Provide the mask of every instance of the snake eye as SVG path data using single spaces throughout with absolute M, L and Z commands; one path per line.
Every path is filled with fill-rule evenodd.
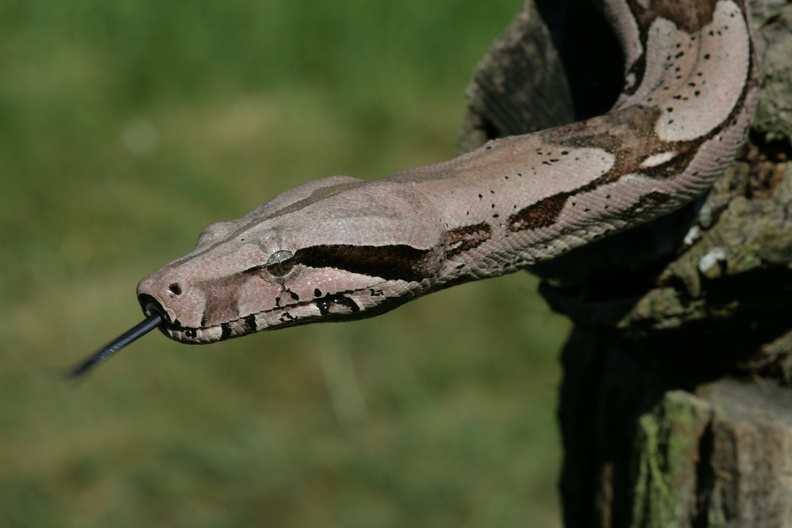
M 279 250 L 271 255 L 264 267 L 272 275 L 276 277 L 283 277 L 291 271 L 295 263 L 291 252 L 284 250 Z

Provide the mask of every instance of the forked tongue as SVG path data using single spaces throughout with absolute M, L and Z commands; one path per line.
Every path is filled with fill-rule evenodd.
M 124 347 L 138 339 L 160 325 L 163 321 L 163 317 L 158 313 L 154 312 L 132 328 L 118 337 L 84 360 L 73 367 L 67 370 L 66 378 L 72 379 L 79 378 L 87 374 L 92 369 L 106 360 Z

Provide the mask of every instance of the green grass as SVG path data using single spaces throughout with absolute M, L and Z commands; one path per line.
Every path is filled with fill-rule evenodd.
M 371 2 L 362 0 L 239 2 L 76 1 L 6 0 L 0 4 L 0 353 L 0 527 L 237 527 L 558 526 L 556 485 L 560 451 L 554 411 L 559 374 L 557 354 L 568 324 L 547 311 L 527 273 L 459 287 L 423 299 L 377 319 L 342 325 L 318 325 L 262 334 L 209 347 L 185 347 L 157 335 L 147 336 L 78 385 L 57 382 L 50 368 L 71 364 L 142 318 L 133 290 L 139 278 L 190 250 L 201 229 L 211 222 L 238 217 L 281 190 L 332 173 L 372 178 L 452 156 L 455 133 L 464 111 L 463 91 L 475 63 L 518 8 L 518 1 Z

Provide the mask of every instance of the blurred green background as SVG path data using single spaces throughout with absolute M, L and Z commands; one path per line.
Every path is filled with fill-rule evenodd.
M 535 295 L 535 282 L 527 273 L 460 287 L 422 299 L 377 319 L 348 324 L 301 327 L 203 347 L 187 347 L 152 333 L 78 384 L 59 382 L 53 368 L 72 364 L 142 318 L 133 292 L 138 279 L 190 250 L 203 227 L 212 222 L 239 217 L 274 194 L 308 180 L 337 173 L 370 178 L 453 156 L 455 134 L 464 112 L 463 90 L 478 59 L 520 6 L 520 0 L 402 0 L 398 2 L 292 0 L 201 2 L 138 0 L 2 0 L 0 8 L 0 386 L 0 527 L 362 527 L 559 526 L 557 485 L 560 451 L 555 416 L 559 347 L 569 326 Z

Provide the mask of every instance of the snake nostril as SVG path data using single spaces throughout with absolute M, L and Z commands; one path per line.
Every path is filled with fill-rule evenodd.
M 179 295 L 182 293 L 182 289 L 178 283 L 171 283 L 168 288 L 168 292 L 174 295 Z

